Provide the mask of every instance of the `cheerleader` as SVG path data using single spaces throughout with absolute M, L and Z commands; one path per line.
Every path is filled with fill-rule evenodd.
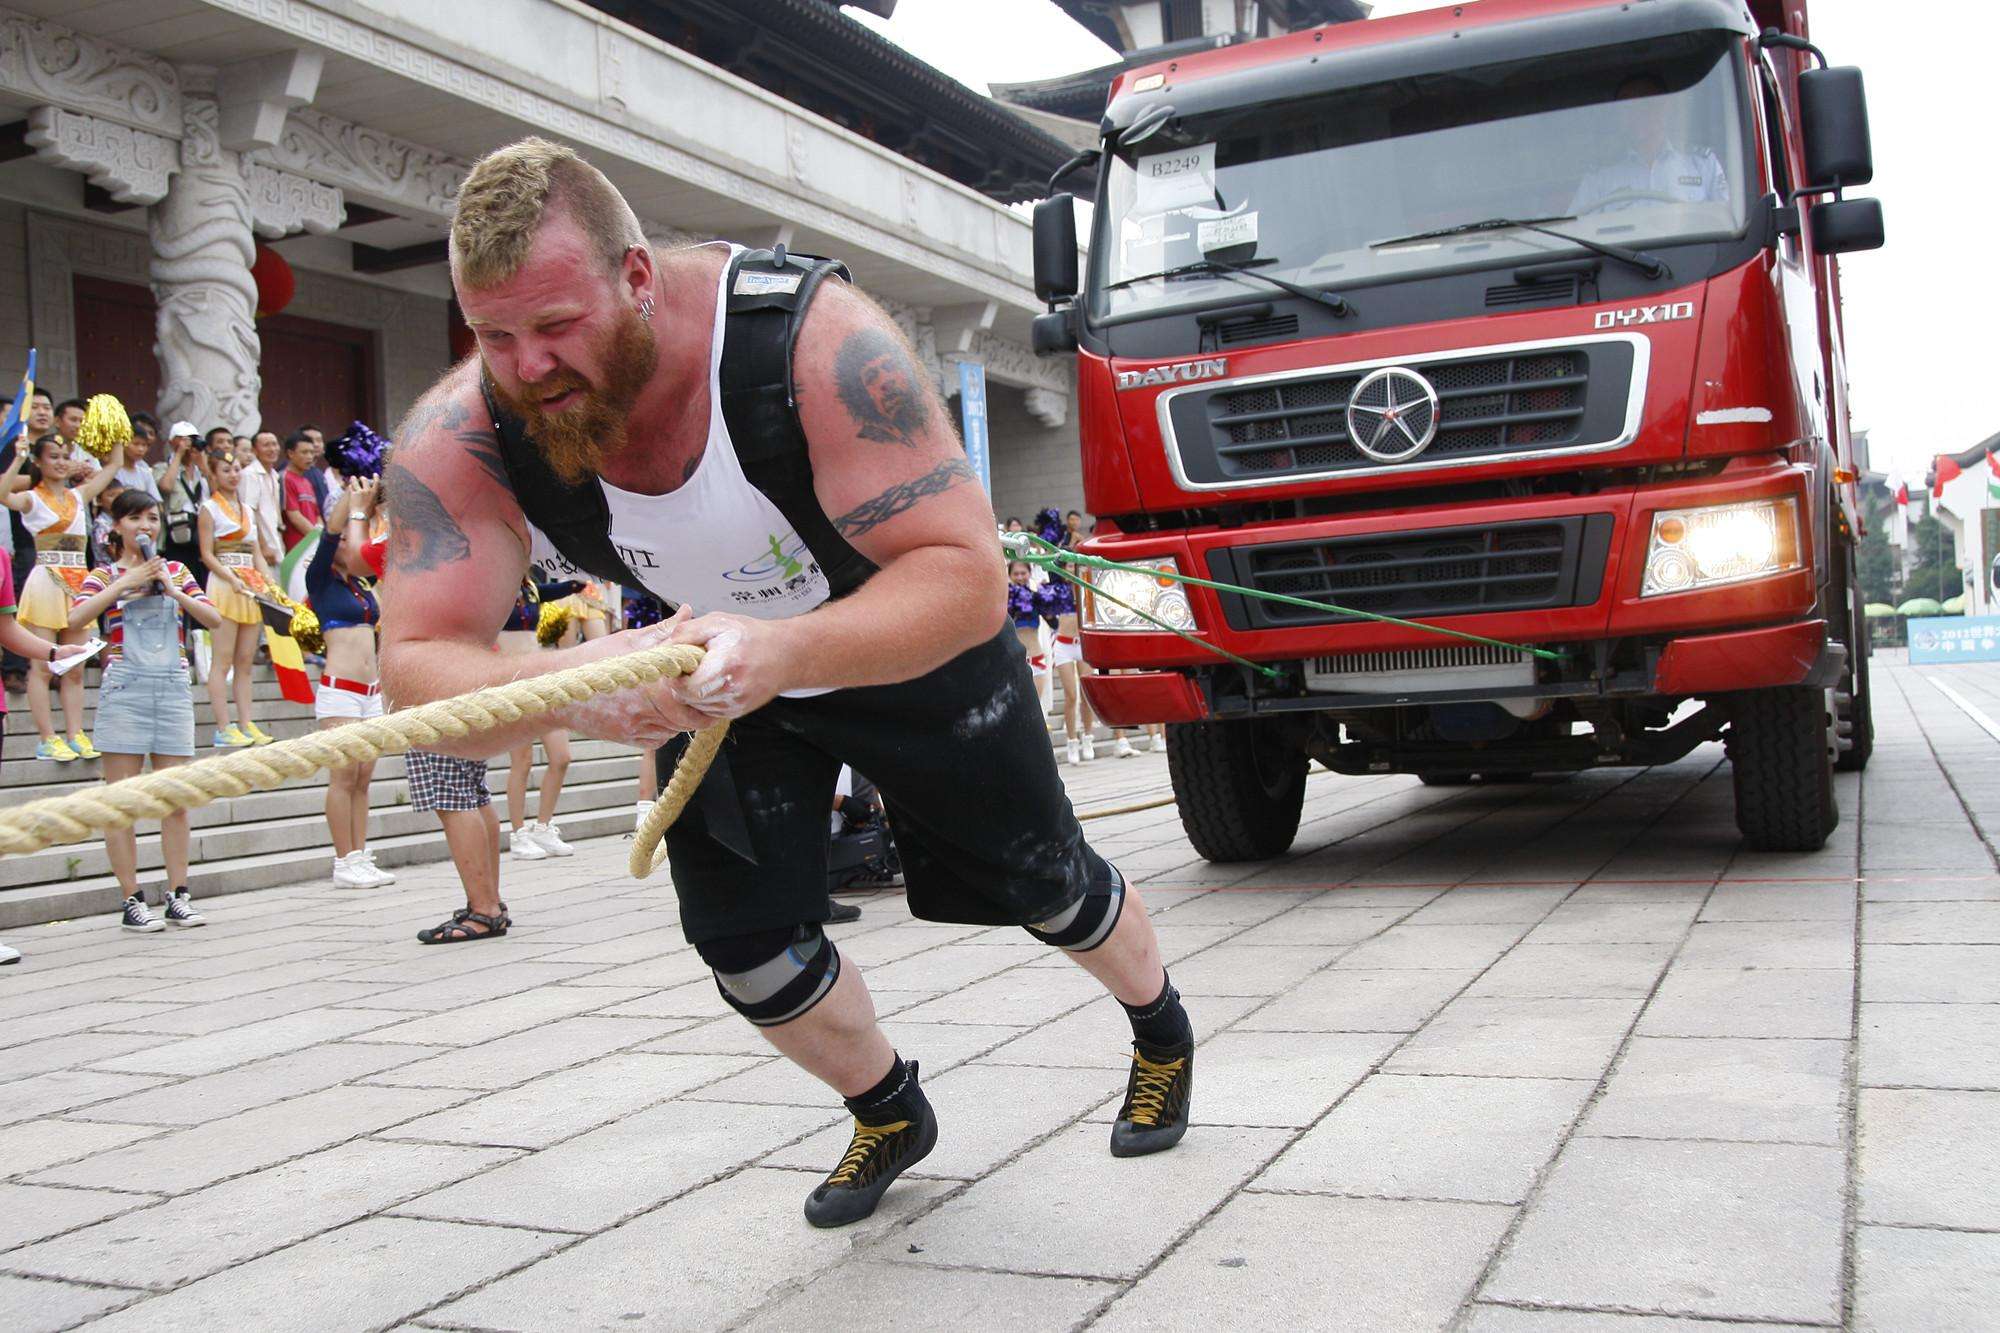
M 256 596 L 269 592 L 273 580 L 259 548 L 253 515 L 243 503 L 237 489 L 241 471 L 232 456 L 219 452 L 210 462 L 212 493 L 202 502 L 197 523 L 200 555 L 209 572 L 206 592 L 223 619 L 213 634 L 214 650 L 207 683 L 215 724 L 212 742 L 218 749 L 271 744 L 273 739 L 252 721 L 253 663 L 262 637 L 263 615 Z M 229 708 L 232 679 L 236 721 L 231 723 Z
M 0 480 L 5 505 L 19 513 L 35 544 L 36 567 L 20 590 L 18 621 L 47 642 L 80 644 L 89 637 L 89 623 L 70 630 L 69 604 L 89 571 L 88 547 L 91 504 L 124 464 L 124 446 L 115 446 L 105 464 L 92 472 L 90 463 L 73 459 L 71 442 L 50 434 L 26 449 L 17 448 Z M 83 728 L 85 683 L 79 670 L 63 675 L 58 688 L 68 739 L 55 733 L 50 703 L 50 673 L 46 662 L 32 662 L 27 687 L 31 713 L 40 736 L 36 758 L 60 763 L 100 757 Z M 10 486 L 25 461 L 28 465 L 30 488 L 14 492 Z
M 1036 607 L 1036 591 L 1031 582 L 1032 567 L 1026 562 L 1015 560 L 1008 564 L 1008 614 L 1024 651 L 1043 713 L 1047 712 L 1052 688 L 1049 659 L 1041 641 L 1043 618 Z
M 318 618 L 325 643 L 324 665 L 315 696 L 315 718 L 320 731 L 384 715 L 378 679 L 376 629 L 381 616 L 363 552 L 370 538 L 370 520 L 377 506 L 379 479 L 374 476 L 346 476 L 344 489 L 331 500 L 324 531 L 304 573 L 310 606 Z M 367 845 L 371 782 L 376 763 L 371 760 L 337 768 L 329 772 L 325 811 L 335 855 L 331 879 L 334 888 L 375 888 L 395 882 L 395 876 L 379 867 Z
M 1081 691 L 1080 679 L 1090 671 L 1082 656 L 1076 600 L 1072 585 L 1065 580 L 1053 578 L 1037 593 L 1039 608 L 1054 621 L 1055 629 L 1050 655 L 1054 672 L 1063 689 L 1063 710 L 1067 763 L 1076 764 L 1095 760 L 1093 732 L 1097 721 Z M 1037 514 L 1039 534 L 1049 544 L 1068 548 L 1073 540 L 1072 531 L 1062 526 L 1060 512 L 1050 507 Z
M 532 741 L 510 751 L 507 790 L 508 815 L 511 825 L 509 848 L 515 860 L 535 860 L 573 855 L 574 849 L 562 839 L 553 820 L 571 758 L 567 729 L 553 728 L 541 734 L 545 762 L 535 821 L 525 819 L 534 745 Z M 539 650 L 538 637 L 543 592 L 531 581 L 525 582 L 507 624 L 498 637 L 498 650 L 504 654 L 528 654 Z

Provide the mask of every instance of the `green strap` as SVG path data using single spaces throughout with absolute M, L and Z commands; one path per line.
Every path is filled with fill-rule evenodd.
M 1065 563 L 1103 570 L 1129 572 L 1308 609 L 1326 611 L 1512 651 L 1555 662 L 1565 661 L 1565 653 L 1481 636 L 1454 629 L 1342 606 L 1328 601 L 1308 599 L 1201 578 L 1177 571 L 1123 563 L 1060 548 L 1031 533 L 1011 534 L 1012 538 L 1034 543 L 1038 549 L 1015 549 L 1013 556 L 1061 575 L 1074 583 L 1083 582 L 1059 567 Z M 1239 663 L 1245 660 L 1213 644 L 1169 627 L 1107 594 L 1094 583 L 1089 585 L 1093 595 L 1101 596 L 1159 626 Z

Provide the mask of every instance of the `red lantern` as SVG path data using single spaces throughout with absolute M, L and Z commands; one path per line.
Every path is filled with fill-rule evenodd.
M 294 272 L 285 257 L 260 242 L 255 248 L 251 272 L 257 290 L 257 303 L 256 316 L 260 318 L 279 313 L 287 307 L 294 297 L 296 284 Z

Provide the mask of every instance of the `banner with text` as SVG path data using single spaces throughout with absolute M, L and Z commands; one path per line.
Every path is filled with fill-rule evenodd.
M 983 363 L 962 359 L 958 365 L 964 443 L 968 461 L 985 489 L 991 494 L 990 456 L 985 369 Z
M 1980 616 L 1964 617 L 1943 616 L 1939 617 L 1912 617 L 1907 622 L 1909 660 L 1913 663 L 1979 662 L 2000 661 L 2000 616 Z

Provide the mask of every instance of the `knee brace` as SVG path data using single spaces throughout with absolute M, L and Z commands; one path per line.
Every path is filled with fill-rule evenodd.
M 1071 952 L 1087 952 L 1101 945 L 1114 929 L 1120 916 L 1125 895 L 1125 882 L 1116 867 L 1092 854 L 1093 872 L 1091 885 L 1082 897 L 1064 911 L 1045 921 L 1025 926 L 1027 931 L 1043 942 Z
M 839 954 L 817 923 L 729 937 L 695 946 L 699 956 L 710 966 L 723 1000 L 757 1026 L 775 1026 L 800 1018 L 821 1001 L 832 988 L 839 976 Z

